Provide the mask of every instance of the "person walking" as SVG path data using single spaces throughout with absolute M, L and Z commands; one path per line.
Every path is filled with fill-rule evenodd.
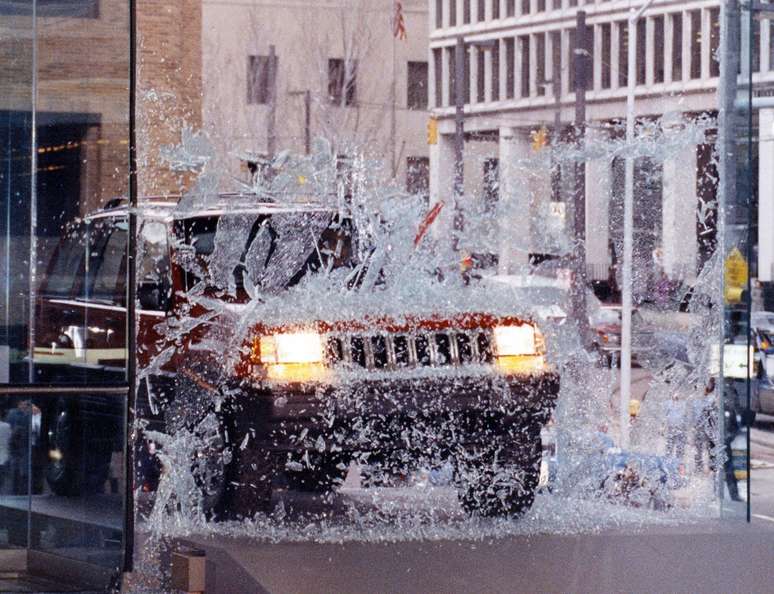
M 715 446 L 717 442 L 717 408 L 715 388 L 715 378 L 711 377 L 707 384 L 701 397 L 693 401 L 693 413 L 692 417 L 693 427 L 694 460 L 696 472 L 705 472 L 704 455 L 706 450 L 708 461 L 707 472 L 713 470 L 715 465 Z
M 687 421 L 686 416 L 687 408 L 686 401 L 680 398 L 679 394 L 675 393 L 670 400 L 666 402 L 665 406 L 666 436 L 666 455 L 676 458 L 681 463 L 685 454 Z
M 12 430 L 11 425 L 0 416 L 0 494 L 5 495 L 8 482 L 10 463 L 10 453 Z
M 725 455 L 724 466 L 725 481 L 728 489 L 729 495 L 732 501 L 743 501 L 739 495 L 738 489 L 738 485 L 733 466 L 732 449 L 731 445 L 739 430 L 739 426 L 736 415 L 736 404 L 738 395 L 733 384 L 733 380 L 726 382 L 726 386 L 723 399 L 724 403 L 724 451 Z

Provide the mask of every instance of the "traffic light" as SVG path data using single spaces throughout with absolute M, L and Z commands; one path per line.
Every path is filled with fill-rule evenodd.
M 431 116 L 428 121 L 427 126 L 427 145 L 433 145 L 437 144 L 438 140 L 438 122 L 436 116 Z
M 531 146 L 533 151 L 538 152 L 548 145 L 549 139 L 549 134 L 548 130 L 544 125 L 541 128 L 530 133 L 531 139 Z

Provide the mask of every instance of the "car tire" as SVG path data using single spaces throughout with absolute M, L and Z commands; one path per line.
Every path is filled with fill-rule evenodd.
M 539 434 L 526 443 L 513 446 L 504 442 L 493 446 L 489 445 L 468 447 L 457 457 L 456 471 L 458 487 L 458 497 L 463 508 L 468 514 L 488 517 L 509 516 L 513 517 L 522 515 L 532 506 L 539 479 L 542 450 Z
M 324 493 L 331 492 L 342 483 L 346 476 L 347 468 L 338 456 L 323 455 L 312 461 L 310 467 L 297 470 L 286 467 L 285 474 L 289 488 L 299 491 L 313 493 Z
M 259 513 L 266 513 L 270 511 L 274 479 L 277 473 L 278 463 L 276 456 L 271 452 L 264 450 L 248 448 L 242 449 L 237 448 L 226 467 L 224 493 L 215 509 L 217 518 L 226 519 L 247 519 L 252 518 Z

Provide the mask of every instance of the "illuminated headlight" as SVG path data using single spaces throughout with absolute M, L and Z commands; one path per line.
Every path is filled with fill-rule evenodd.
M 494 330 L 494 334 L 496 354 L 498 357 L 507 356 L 515 356 L 532 355 L 537 354 L 537 349 L 536 332 L 534 326 L 527 324 L 507 326 L 497 326 Z
M 260 361 L 264 364 L 290 364 L 321 363 L 323 359 L 323 347 L 321 335 L 311 332 L 279 334 L 260 338 Z
M 510 375 L 517 375 L 541 373 L 546 370 L 544 337 L 538 328 L 528 323 L 518 325 L 498 326 L 494 328 L 494 343 L 497 367 L 503 373 Z

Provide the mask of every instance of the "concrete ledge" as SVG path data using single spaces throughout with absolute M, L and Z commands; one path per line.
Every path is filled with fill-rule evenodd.
M 208 560 L 208 594 L 242 591 L 258 592 L 355 593 L 367 591 L 435 592 L 649 592 L 770 592 L 774 581 L 774 531 L 765 526 L 713 522 L 629 533 L 608 532 L 591 535 L 567 536 L 546 535 L 522 536 L 483 542 L 466 541 L 321 544 L 309 543 L 275 544 L 258 543 L 248 539 L 188 538 L 184 543 L 205 549 Z

